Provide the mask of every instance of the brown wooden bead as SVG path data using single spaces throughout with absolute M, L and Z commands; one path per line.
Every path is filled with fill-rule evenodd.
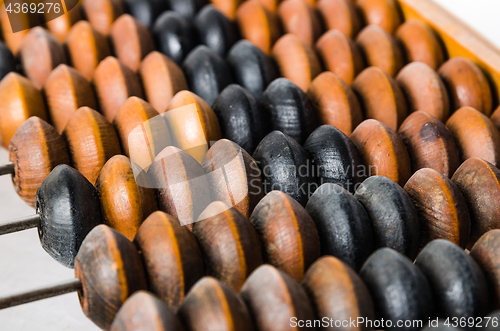
M 452 115 L 446 123 L 447 127 L 455 139 L 460 153 L 460 157 L 462 162 L 471 157 L 477 157 L 485 160 L 496 166 L 500 166 L 500 133 L 491 120 L 482 113 L 471 107 L 466 106 L 459 109 Z
M 46 112 L 42 95 L 30 80 L 12 71 L 4 77 L 0 82 L 0 116 L 0 134 L 2 146 L 7 149 L 11 139 L 19 127 L 31 116 L 37 116 L 43 120 L 47 120 Z
M 321 67 L 318 59 L 313 50 L 298 37 L 292 34 L 286 34 L 277 41 L 272 50 L 272 55 L 279 67 L 280 71 L 283 76 L 291 81 L 304 91 L 308 90 L 310 84 L 315 77 L 321 73 Z
M 470 219 L 466 201 L 457 186 L 445 176 L 434 170 L 429 168 L 423 168 L 414 173 L 404 187 L 405 191 L 409 194 L 414 203 L 419 215 L 421 238 L 421 247 L 423 247 L 429 242 L 435 239 L 445 239 L 465 248 L 469 240 L 470 228 Z
M 194 236 L 187 227 L 181 226 L 178 219 L 161 211 L 157 211 L 150 215 L 140 227 L 134 241 L 141 253 L 145 264 L 150 291 L 160 298 L 173 312 L 177 312 L 186 294 L 190 289 L 204 274 L 203 258 L 198 244 Z
M 492 121 L 496 128 L 500 130 L 500 106 L 498 106 L 494 111 L 490 117 L 491 122 Z
M 438 74 L 431 68 L 427 65 L 421 62 L 412 62 L 407 65 L 401 70 L 396 79 L 407 99 L 409 110 L 410 113 L 419 110 L 427 112 L 442 122 L 446 121 L 449 115 L 449 101 L 447 92 L 444 84 Z
M 349 38 L 353 38 L 357 35 L 361 28 L 361 20 L 353 2 L 349 0 L 319 0 L 316 5 L 317 10 L 324 21 L 326 30 L 337 30 L 339 31 Z
M 232 290 L 236 291 L 240 290 L 249 274 L 262 263 L 262 254 L 259 240 L 255 230 L 250 222 L 240 213 L 234 208 L 220 201 L 215 201 L 208 206 L 199 217 L 197 222 L 193 225 L 193 233 L 196 237 L 200 245 L 204 257 L 206 270 L 208 274 L 215 277 L 229 286 Z
M 355 95 L 349 86 L 338 76 L 331 72 L 323 72 L 312 81 L 307 94 L 317 113 L 321 123 L 335 126 L 345 134 L 349 136 L 356 127 L 363 119 L 360 106 Z
M 150 293 L 142 290 L 134 293 L 123 305 L 118 312 L 109 331 L 130 331 L 145 330 L 168 331 L 185 331 L 179 320 L 165 304 Z
M 312 303 L 314 310 L 319 318 L 333 319 L 333 321 L 356 320 L 359 316 L 368 319 L 374 319 L 375 315 L 373 303 L 371 296 L 366 286 L 360 277 L 347 265 L 335 257 L 331 256 L 325 256 L 314 263 L 307 272 L 301 284 L 305 289 Z M 349 328 L 349 330 L 369 330 L 369 328 L 363 323 L 353 328 Z
M 81 246 L 75 261 L 75 276 L 81 280 L 83 289 L 78 294 L 83 313 L 98 326 L 105 330 L 109 329 L 117 312 L 129 296 L 137 291 L 146 289 L 146 279 L 139 254 L 134 245 L 125 237 L 118 232 L 104 225 L 97 225 L 87 236 Z
M 277 269 L 270 265 L 262 265 L 251 274 L 245 283 L 240 293 L 248 308 L 256 327 L 260 331 L 288 330 L 293 329 L 292 325 L 293 317 L 300 321 L 313 320 L 315 316 L 310 302 L 304 289 L 294 280 L 285 273 Z M 309 329 L 306 327 L 298 327 L 297 330 L 304 330 Z
M 139 227 L 146 218 L 153 212 L 157 210 L 157 204 L 154 190 L 137 185 L 131 163 L 127 156 L 117 155 L 108 160 L 101 170 L 96 182 L 95 186 L 100 198 L 103 213 L 104 224 L 105 224 L 125 235 L 129 240 L 133 240 L 136 233 Z
M 238 9 L 236 16 L 242 37 L 250 41 L 265 53 L 270 56 L 272 47 L 281 34 L 280 28 L 277 16 L 273 13 L 268 11 L 263 5 L 257 1 L 244 1 Z
M 352 87 L 359 99 L 364 110 L 364 114 L 367 119 L 374 119 L 379 121 L 396 131 L 407 116 L 407 111 L 406 100 L 397 82 L 390 76 L 381 69 L 377 67 L 369 67 L 360 73 L 353 82 Z
M 443 123 L 431 115 L 423 111 L 416 111 L 409 116 L 403 123 L 398 132 L 406 146 L 412 162 L 412 173 L 423 168 L 431 168 L 450 178 L 453 174 L 460 164 L 460 160 L 457 145 L 452 135 Z
M 210 1 L 214 6 L 217 9 L 221 12 L 230 20 L 234 20 L 236 16 L 236 12 L 242 0 L 210 0 Z
M 191 223 L 195 222 L 204 209 L 211 202 L 208 181 L 200 164 L 191 156 L 185 152 L 173 146 L 168 146 L 156 156 L 148 171 L 152 186 L 157 188 L 158 205 L 159 209 L 179 219 L 182 225 L 187 225 L 191 228 Z
M 445 54 L 440 41 L 432 29 L 425 23 L 421 21 L 410 19 L 400 26 L 396 32 L 396 37 L 402 46 L 408 62 L 423 62 L 435 70 L 437 70 L 445 60 Z
M 182 149 L 195 158 L 198 162 L 202 161 L 208 149 L 208 142 L 216 141 L 221 138 L 220 126 L 217 118 L 211 107 L 205 101 L 195 94 L 189 91 L 180 91 L 172 99 L 164 115 L 170 127 L 172 140 L 176 146 Z M 196 113 L 193 109 L 183 108 L 179 108 L 186 106 L 191 107 L 192 103 L 196 108 Z M 189 137 L 185 132 L 190 132 Z
M 233 292 L 229 287 L 222 283 L 211 277 L 205 277 L 196 283 L 187 296 L 179 311 L 178 316 L 185 326 L 187 331 L 204 331 L 208 330 L 227 331 L 249 331 L 253 330 L 252 321 L 246 306 L 239 295 Z
M 93 76 L 95 68 L 97 67 L 100 61 L 111 54 L 108 42 L 100 33 L 93 29 L 87 21 L 80 21 L 71 28 L 66 39 L 66 45 L 72 66 L 77 70 L 89 81 Z
M 293 34 L 297 36 L 309 46 L 312 47 L 321 34 L 322 32 L 322 27 L 316 13 L 307 3 L 302 0 L 285 0 L 279 5 L 278 12 L 281 22 L 284 28 L 284 32 Z
M 358 35 L 356 41 L 364 54 L 367 66 L 375 66 L 380 68 L 390 76 L 395 77 L 400 70 L 404 65 L 404 60 L 402 52 L 394 37 L 377 25 L 369 25 L 362 30 Z
M 62 133 L 67 123 L 75 111 L 81 107 L 86 106 L 93 109 L 97 108 L 94 92 L 90 83 L 75 69 L 65 64 L 61 64 L 50 73 L 44 85 L 44 92 L 52 122 L 59 133 Z
M 467 202 L 471 220 L 471 233 L 469 243 L 469 248 L 485 233 L 492 229 L 500 228 L 500 205 L 497 200 L 500 195 L 500 170 L 490 163 L 486 161 L 476 158 L 471 158 L 462 163 L 462 164 L 453 175 L 452 180 L 461 191 Z
M 60 164 L 69 164 L 70 162 L 67 146 L 64 140 L 51 125 L 36 116 L 32 116 L 23 123 L 11 140 L 9 145 L 10 161 L 14 163 L 15 167 L 15 172 L 12 178 L 16 191 L 21 198 L 31 206 L 35 208 L 36 193 L 43 181 L 56 166 Z
M 174 61 L 165 55 L 153 50 L 147 57 L 146 55 L 139 68 L 139 72 L 144 89 L 146 98 L 151 105 L 160 113 L 165 112 L 171 100 L 175 94 L 182 90 L 187 90 L 188 86 L 184 74 Z
M 123 13 L 123 10 L 119 0 L 84 0 L 82 3 L 83 8 L 86 17 L 94 29 L 106 37 L 111 31 L 112 23 Z
M 232 206 L 247 218 L 249 218 L 258 202 L 263 198 L 263 192 L 261 174 L 260 170 L 255 160 L 243 149 L 233 142 L 226 139 L 221 139 L 214 144 L 208 151 L 201 164 L 208 178 L 211 193 L 213 200 L 222 201 Z
M 345 82 L 350 85 L 354 79 L 364 67 L 363 59 L 359 47 L 348 37 L 338 30 L 330 30 L 323 35 L 317 42 L 315 48 L 326 70 L 330 71 L 338 75 Z
M 371 24 L 378 25 L 390 34 L 393 34 L 402 22 L 402 19 L 399 6 L 396 0 L 357 0 L 356 4 L 360 10 L 366 24 Z
M 309 267 L 320 255 L 320 244 L 318 232 L 314 222 L 304 208 L 297 201 L 281 191 L 271 191 L 259 202 L 251 216 L 250 221 L 255 228 L 262 244 L 264 261 L 287 273 L 296 281 L 300 281 Z
M 491 301 L 495 309 L 500 308 L 500 266 L 499 268 L 500 260 L 500 230 L 494 229 L 482 235 L 472 248 L 470 254 L 472 257 L 478 264 L 485 274 L 487 278 Z
M 17 32 L 13 33 L 12 26 L 9 18 L 6 11 L 6 6 L 2 5 L 0 9 L 0 23 L 4 41 L 7 46 L 15 56 L 17 56 L 23 39 L 29 32 L 31 27 L 35 25 L 36 16 L 32 14 L 27 13 L 23 14 L 20 12 L 18 17 L 21 18 L 17 23 L 19 27 L 22 27 L 23 29 Z
M 458 109 L 464 106 L 470 106 L 485 114 L 486 116 L 490 116 L 493 107 L 491 90 L 487 79 L 479 67 L 471 61 L 462 57 L 454 57 L 450 59 L 439 68 L 439 74 L 443 80 L 448 89 L 452 110 Z
M 82 14 L 80 6 L 79 6 L 69 11 L 65 14 L 56 18 L 46 22 L 46 25 L 48 29 L 52 34 L 59 42 L 64 43 L 71 29 L 74 24 L 82 19 Z M 44 16 L 51 16 L 52 13 L 47 12 Z
M 97 95 L 102 112 L 109 121 L 113 121 L 114 117 L 120 108 L 130 96 L 136 96 L 142 98 L 142 89 L 137 75 L 116 58 L 110 56 L 100 62 L 94 73 L 93 82 L 95 86 Z
M 409 155 L 403 142 L 396 132 L 384 124 L 376 120 L 368 119 L 363 122 L 355 129 L 350 138 L 357 147 L 364 162 L 374 172 L 369 175 L 377 175 L 387 177 L 399 184 L 403 186 L 411 175 L 411 164 Z
M 135 72 L 139 69 L 142 59 L 147 55 L 154 50 L 154 43 L 150 31 L 141 23 L 136 19 L 128 14 L 124 14 L 117 19 L 112 25 L 110 33 L 110 37 L 114 48 L 114 52 L 120 61 L 130 69 Z
M 256 0 L 256 2 L 258 2 L 262 4 L 266 10 L 267 10 L 272 13 L 274 13 L 278 10 L 279 4 L 280 4 L 282 0 Z M 241 7 L 243 4 L 240 6 Z
M 66 63 L 66 56 L 63 47 L 58 40 L 54 38 L 50 32 L 40 27 L 35 27 L 26 35 L 21 44 L 19 52 L 22 65 L 25 73 L 38 89 L 41 89 L 52 70 L 60 64 Z
M 108 160 L 113 156 L 121 153 L 119 142 L 115 131 L 112 126 L 103 116 L 92 109 L 87 107 L 82 107 L 75 112 L 68 122 L 66 127 L 63 133 L 67 141 L 72 162 L 76 169 L 81 173 L 94 185 L 101 169 Z

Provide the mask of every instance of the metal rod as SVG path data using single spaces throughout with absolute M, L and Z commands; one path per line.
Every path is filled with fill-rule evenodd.
M 2 235 L 20 231 L 36 227 L 40 224 L 40 219 L 39 215 L 33 215 L 31 216 L 25 217 L 17 219 L 0 224 L 0 235 Z
M 0 165 L 0 176 L 6 175 L 9 174 L 13 175 L 15 172 L 15 167 L 14 163 L 10 162 L 9 163 L 3 164 Z
M 81 290 L 82 286 L 80 279 L 76 278 L 70 280 L 61 282 L 57 284 L 50 286 L 16 294 L 5 297 L 0 298 L 0 309 L 3 309 L 23 304 L 48 298 Z

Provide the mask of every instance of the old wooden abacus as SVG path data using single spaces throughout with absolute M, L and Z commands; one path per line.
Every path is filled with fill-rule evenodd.
M 51 222 L 37 216 L 2 226 L 4 233 L 37 225 L 45 249 L 58 256 L 57 246 L 71 243 L 71 253 L 59 261 L 70 267 L 76 257 L 78 279 L 49 289 L 0 299 L 1 308 L 79 289 L 85 313 L 102 329 L 133 330 L 138 322 L 153 329 L 161 319 L 164 329 L 204 330 L 208 327 L 232 330 L 274 330 L 278 320 L 288 326 L 291 317 L 307 320 L 319 316 L 341 320 L 355 314 L 368 318 L 411 319 L 432 317 L 479 317 L 498 307 L 498 237 L 499 194 L 500 112 L 493 112 L 498 90 L 489 88 L 500 82 L 499 57 L 481 40 L 455 42 L 453 32 L 444 30 L 440 21 L 452 19 L 427 0 L 425 14 L 413 0 L 292 0 L 212 1 L 213 6 L 197 0 L 144 1 L 84 0 L 82 9 L 88 21 L 80 21 L 80 7 L 47 25 L 48 31 L 38 27 L 16 35 L 3 28 L 6 45 L 1 51 L 2 65 L 0 128 L 4 148 L 9 144 L 13 163 L 0 167 L 0 174 L 13 174 L 20 196 L 34 206 L 36 190 L 43 201 L 44 187 L 62 172 L 71 173 L 91 191 L 94 219 L 84 223 L 75 217 L 65 239 L 43 240 L 44 227 Z M 137 275 L 128 294 L 110 293 L 110 299 L 119 299 L 110 311 L 85 302 L 96 298 L 85 292 L 85 273 L 102 267 L 85 259 L 96 236 L 111 237 L 132 252 L 132 239 L 143 253 L 122 268 Z M 128 138 L 133 129 L 160 114 L 194 103 L 204 128 L 195 135 L 216 144 L 185 152 L 160 139 L 153 141 L 145 165 L 131 153 Z M 206 175 L 207 181 L 172 191 L 167 187 L 156 191 L 140 186 L 147 178 L 176 182 Z M 185 132 L 193 126 L 191 117 L 175 117 L 170 135 L 181 148 L 191 145 Z M 180 269 L 193 275 L 179 284 L 178 274 L 161 263 L 181 258 Z M 182 254 L 174 252 L 162 261 L 160 249 L 178 245 L 177 241 L 190 243 Z M 277 291 L 278 284 L 286 284 L 289 310 L 272 311 L 285 294 Z M 25 158 L 38 148 L 47 150 L 36 169 Z M 353 309 L 336 316 L 331 300 L 338 299 Z M 242 155 L 233 172 L 216 173 L 238 154 Z M 13 72 L 15 63 L 9 49 L 19 58 L 27 78 Z M 139 291 L 115 314 L 130 294 L 145 287 L 146 276 L 153 295 Z M 388 297 L 387 286 L 394 282 L 400 284 L 399 297 Z M 462 290 L 453 298 L 444 294 L 455 280 Z M 98 277 L 91 280 L 111 288 L 118 284 Z M 147 230 L 152 223 L 165 227 L 165 234 Z M 395 304 L 404 300 L 409 309 L 402 316 Z M 134 196 L 117 204 L 121 190 Z M 338 283 L 357 290 L 351 293 L 338 291 Z M 98 142 L 86 151 L 84 142 L 93 137 Z M 179 194 L 185 204 L 176 208 L 173 198 Z M 181 228 L 176 218 L 196 223 Z M 237 41 L 235 25 L 247 41 Z M 223 292 L 215 306 L 209 298 Z M 403 20 L 401 9 L 407 19 L 415 17 L 428 21 Z M 185 175 L 175 175 L 173 169 L 185 169 Z M 218 313 L 220 324 L 209 324 Z M 277 234 L 290 238 L 284 245 Z M 221 312 L 224 305 L 231 305 L 231 311 Z M 234 252 L 227 250 L 228 244 L 239 248 Z M 200 278 L 206 273 L 219 279 Z M 142 274 L 141 255 L 147 270 Z M 14 105 L 23 104 L 22 115 Z M 98 248 L 110 255 L 105 244 Z M 157 208 L 171 214 L 153 213 Z M 471 259 L 462 249 L 471 249 Z M 145 170 L 137 177 L 137 166 Z M 284 174 L 284 166 L 295 170 Z M 264 262 L 274 265 L 257 267 Z

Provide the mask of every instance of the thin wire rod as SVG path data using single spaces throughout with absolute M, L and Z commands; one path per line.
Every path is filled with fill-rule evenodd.
M 17 219 L 0 224 L 0 235 L 2 235 L 20 231 L 36 227 L 40 224 L 40 219 L 39 215 L 33 215 Z
M 13 175 L 15 172 L 15 167 L 14 163 L 10 162 L 9 163 L 3 164 L 0 165 L 0 176 L 6 175 L 9 174 Z

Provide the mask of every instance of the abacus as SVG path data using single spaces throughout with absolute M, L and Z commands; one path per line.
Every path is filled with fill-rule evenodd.
M 102 330 L 366 330 L 499 329 L 500 305 L 500 126 L 500 52 L 430 0 L 178 0 L 84 0 L 67 14 L 41 25 L 13 33 L 4 7 L 0 12 L 4 44 L 0 43 L 0 135 L 2 146 L 8 150 L 11 162 L 0 166 L 0 175 L 10 175 L 18 195 L 36 210 L 36 215 L 0 224 L 0 235 L 37 227 L 41 245 L 55 261 L 75 270 L 75 279 L 41 288 L 0 296 L 0 309 L 77 291 L 83 313 Z

